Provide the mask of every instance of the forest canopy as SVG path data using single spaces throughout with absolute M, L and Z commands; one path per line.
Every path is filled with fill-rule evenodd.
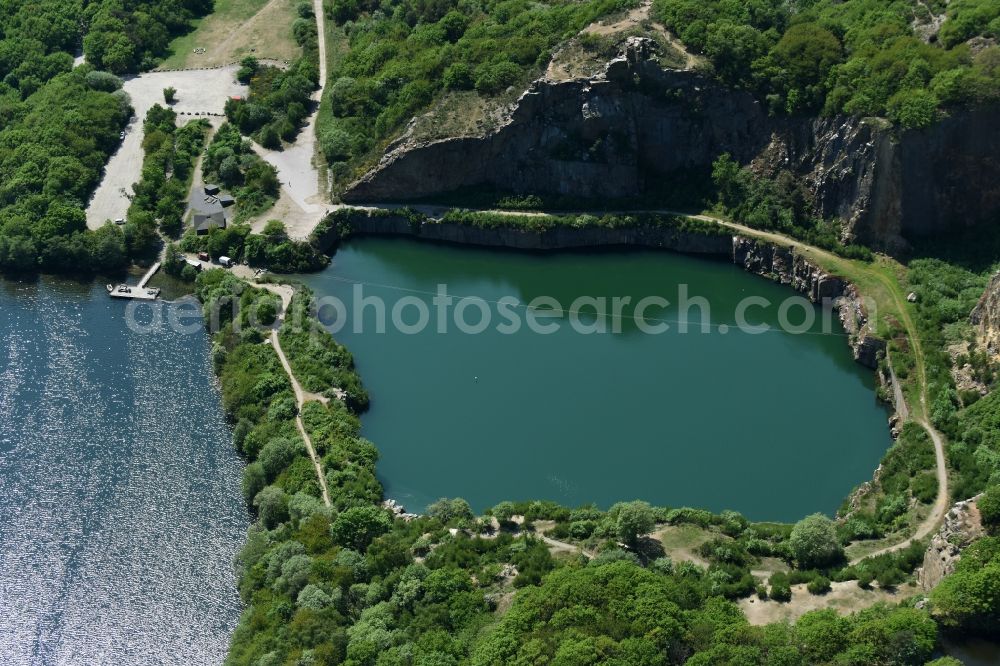
M 86 230 L 85 208 L 109 156 L 118 147 L 119 135 L 133 112 L 118 75 L 150 68 L 167 52 L 171 38 L 187 30 L 191 19 L 212 10 L 212 0 L 43 0 L 27 3 L 16 0 L 0 0 L 0 270 L 82 271 L 119 268 L 126 262 L 131 245 L 122 231 L 111 226 L 91 233 Z M 82 48 L 88 63 L 74 68 L 74 56 Z
M 895 0 L 806 1 L 756 0 L 735 3 L 718 0 L 654 0 L 654 16 L 678 35 L 689 48 L 708 57 L 714 75 L 726 84 L 750 90 L 764 100 L 772 114 L 844 113 L 861 116 L 886 116 L 903 127 L 922 127 L 936 121 L 940 107 L 982 104 L 1000 99 L 1000 49 L 994 42 L 1000 30 L 1000 6 L 987 0 L 960 0 L 950 3 Z M 932 11 L 945 19 L 936 33 Z

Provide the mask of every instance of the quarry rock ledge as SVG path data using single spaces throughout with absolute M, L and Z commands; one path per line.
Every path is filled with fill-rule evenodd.
M 835 117 L 773 117 L 747 92 L 727 88 L 693 71 L 666 70 L 649 57 L 649 47 L 640 40 L 630 40 L 622 57 L 612 60 L 597 77 L 564 81 L 536 80 L 504 113 L 494 129 L 478 134 L 423 141 L 414 135 L 415 123 L 387 149 L 380 162 L 343 192 L 344 202 L 404 201 L 484 186 L 503 191 L 583 197 L 623 198 L 643 194 L 682 173 L 707 168 L 724 151 L 762 175 L 772 176 L 782 168 L 790 171 L 805 183 L 818 216 L 844 221 L 844 239 L 891 251 L 906 247 L 904 238 L 946 232 L 993 219 L 1000 211 L 1000 109 L 955 110 L 927 129 L 900 131 L 879 118 Z
M 348 228 L 320 224 L 313 241 L 321 251 L 327 251 L 349 236 L 407 236 L 429 241 L 528 250 L 555 250 L 622 246 L 666 249 L 685 253 L 726 257 L 731 256 L 731 236 L 727 234 L 709 234 L 663 227 L 644 226 L 624 227 L 557 227 L 540 231 L 511 227 L 479 227 L 468 224 L 430 220 L 418 224 L 401 214 L 383 214 L 362 209 L 353 209 L 347 217 Z
M 848 337 L 854 360 L 867 368 L 876 370 L 886 348 L 885 341 L 871 333 L 868 326 L 869 318 L 861 295 L 855 286 L 839 277 L 827 273 L 812 264 L 792 248 L 780 247 L 764 242 L 735 235 L 732 239 L 732 261 L 748 271 L 787 285 L 806 296 L 814 304 L 828 299 L 833 301 L 840 320 Z

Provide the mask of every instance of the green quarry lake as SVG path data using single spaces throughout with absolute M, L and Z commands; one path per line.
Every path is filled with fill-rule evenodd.
M 825 327 L 823 313 L 790 290 L 721 261 L 650 251 L 529 253 L 431 244 L 398 238 L 359 238 L 342 245 L 324 273 L 298 277 L 319 295 L 344 302 L 346 317 L 330 304 L 320 310 L 321 319 L 352 352 L 373 402 L 363 418 L 364 432 L 380 449 L 379 474 L 388 495 L 417 512 L 439 497 L 464 497 L 479 511 L 505 499 L 550 499 L 572 507 L 593 502 L 601 506 L 638 498 L 659 505 L 739 510 L 752 519 L 792 521 L 817 510 L 832 515 L 853 486 L 869 478 L 890 442 L 885 409 L 876 402 L 873 373 L 855 363 L 835 314 Z M 477 297 L 491 312 L 491 324 L 475 335 L 458 330 L 452 305 L 441 328 L 434 299 L 442 283 L 454 298 Z M 673 304 L 620 316 L 602 316 L 608 333 L 580 333 L 598 327 L 593 307 L 572 307 L 578 297 L 631 297 L 632 303 L 657 294 Z M 777 327 L 782 302 L 794 298 L 786 317 L 792 325 L 804 324 L 808 309 L 816 321 L 806 332 L 750 333 L 735 327 L 738 304 L 749 296 L 773 305 L 745 310 L 747 323 Z M 539 296 L 553 297 L 563 309 L 562 316 L 544 318 L 560 330 L 542 335 L 528 326 L 526 305 Z M 701 310 L 676 307 L 682 283 L 690 298 L 704 297 L 710 305 L 710 332 L 700 332 Z M 522 306 L 507 308 L 523 322 L 515 334 L 501 327 L 500 300 L 515 299 Z M 358 295 L 384 300 L 386 327 L 378 331 L 379 309 L 370 303 L 359 313 L 352 307 Z M 465 307 L 461 321 L 474 325 L 484 320 L 480 307 Z M 666 333 L 644 333 L 640 325 L 668 324 Z M 429 313 L 429 326 L 417 332 L 421 306 Z M 392 308 L 403 299 L 397 310 L 404 330 L 392 325 Z M 687 333 L 679 332 L 680 322 L 694 320 Z

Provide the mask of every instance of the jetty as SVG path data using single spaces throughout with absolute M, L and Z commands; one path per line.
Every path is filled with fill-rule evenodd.
M 147 288 L 147 284 L 161 267 L 161 262 L 155 262 L 141 279 L 136 287 L 131 286 L 125 283 L 117 285 L 108 284 L 106 288 L 112 298 L 136 299 L 141 300 L 155 300 L 161 291 L 157 288 Z

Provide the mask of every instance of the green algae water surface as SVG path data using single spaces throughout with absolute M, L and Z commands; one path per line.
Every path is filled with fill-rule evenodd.
M 162 329 L 140 335 L 125 325 L 125 303 L 110 300 L 103 286 L 44 279 L 27 283 L 0 280 L 0 653 L 3 665 L 221 665 L 241 609 L 233 569 L 233 557 L 244 540 L 249 521 L 240 492 L 241 464 L 233 448 L 210 367 L 208 338 L 201 331 L 186 336 Z
M 822 311 L 814 310 L 815 324 L 802 334 L 777 331 L 754 335 L 731 327 L 738 304 L 750 296 L 773 304 L 744 310 L 748 324 L 777 326 L 779 304 L 796 297 L 786 319 L 797 327 L 806 320 L 804 301 L 790 289 L 749 274 L 730 264 L 667 253 L 623 251 L 534 254 L 426 244 L 404 239 L 363 238 L 342 245 L 326 272 L 300 278 L 320 296 L 334 296 L 351 307 L 357 291 L 385 302 L 387 326 L 379 332 L 377 307 L 370 302 L 360 314 L 349 306 L 335 337 L 352 351 L 372 399 L 371 411 L 363 417 L 364 433 L 382 452 L 378 467 L 388 495 L 418 511 L 440 496 L 464 497 L 479 511 L 503 499 L 551 499 L 570 506 L 593 502 L 605 507 L 616 501 L 640 498 L 658 505 L 735 509 L 756 520 L 794 520 L 817 510 L 831 515 L 853 486 L 869 478 L 890 442 L 885 410 L 876 403 L 872 372 L 854 363 L 838 321 L 824 334 Z M 669 331 L 655 335 L 640 331 L 634 317 L 621 317 L 621 333 L 582 334 L 568 324 L 570 313 L 553 319 L 563 325 L 553 334 L 538 334 L 525 325 L 515 334 L 499 332 L 498 300 L 515 297 L 522 305 L 541 295 L 554 298 L 566 311 L 577 297 L 631 297 L 632 303 L 657 294 L 676 304 L 681 285 L 710 303 L 711 332 L 678 332 L 681 314 L 675 305 L 646 309 L 647 324 L 670 323 Z M 442 283 L 453 297 L 479 296 L 494 309 L 492 326 L 477 334 L 462 333 L 451 320 L 446 333 L 439 332 L 433 298 Z M 399 310 L 407 331 L 391 325 L 391 310 L 401 298 L 409 302 Z M 418 332 L 419 309 L 413 299 L 426 303 L 430 324 Z M 339 325 L 335 308 L 324 307 L 320 317 L 332 327 Z M 477 324 L 481 316 L 477 307 L 467 307 L 463 320 Z M 579 322 L 595 323 L 597 318 L 582 311 Z

